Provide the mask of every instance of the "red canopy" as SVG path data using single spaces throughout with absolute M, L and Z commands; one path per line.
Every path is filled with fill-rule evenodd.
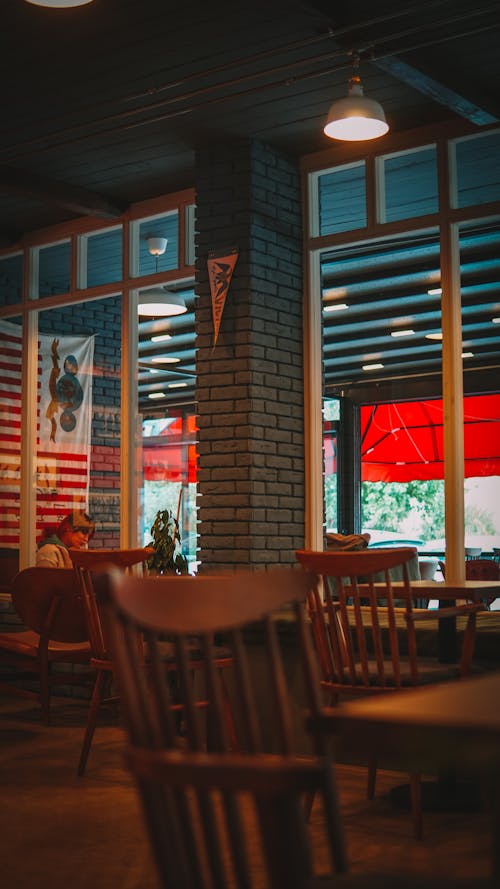
M 415 480 L 444 479 L 443 448 L 443 400 L 430 400 L 365 406 L 361 407 L 361 464 L 363 481 L 405 482 Z M 500 395 L 486 395 L 464 397 L 464 431 L 465 477 L 474 477 L 500 475 Z
M 160 436 L 154 437 L 154 444 L 149 445 L 147 438 L 143 439 L 143 463 L 144 479 L 148 481 L 191 482 L 196 482 L 197 461 L 196 446 L 193 440 L 196 430 L 195 417 L 188 416 L 186 423 L 179 417 L 172 421 L 163 431 Z M 164 438 L 164 443 L 158 444 L 158 438 Z

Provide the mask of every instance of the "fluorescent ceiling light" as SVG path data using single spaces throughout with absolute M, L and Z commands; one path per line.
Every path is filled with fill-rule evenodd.
M 371 364 L 367 364 L 362 366 L 362 369 L 365 371 L 380 369 L 384 367 L 385 366 L 381 363 L 375 363 Z
M 431 340 L 437 340 L 441 341 L 443 337 L 443 336 L 442 332 L 435 332 L 424 335 L 426 336 L 424 337 Z
M 428 292 L 428 295 L 438 295 L 442 294 L 442 288 L 439 287 L 439 288 L 430 289 L 426 292 Z
M 166 341 L 172 338 L 172 335 L 168 333 L 164 333 L 166 334 L 156 335 L 151 337 L 151 341 L 154 342 L 161 342 Z
M 496 317 L 492 318 L 492 323 L 496 324 L 500 323 L 500 317 Z
M 415 334 L 415 331 L 411 329 L 401 329 L 403 330 L 399 330 L 393 331 L 391 332 L 391 336 L 395 338 L 401 337 L 410 336 Z
M 172 383 L 168 384 L 168 388 L 180 388 L 187 387 L 187 383 L 185 382 L 174 382 L 176 383 Z
M 344 303 L 338 303 L 334 304 L 329 304 L 325 306 L 324 307 L 324 311 L 327 312 L 333 312 L 347 309 L 348 305 Z
M 462 358 L 470 358 L 474 357 L 474 353 L 470 352 L 462 352 Z
M 153 399 L 161 399 L 165 397 L 165 394 L 162 392 L 153 392 L 148 394 L 148 398 Z
M 180 358 L 171 356 L 154 356 L 150 359 L 151 363 L 164 364 L 169 364 L 178 363 L 180 360 Z

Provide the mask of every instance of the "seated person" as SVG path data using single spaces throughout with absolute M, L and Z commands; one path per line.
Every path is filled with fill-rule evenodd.
M 95 524 L 89 515 L 82 511 L 75 510 L 68 515 L 56 526 L 47 528 L 38 544 L 36 565 L 40 567 L 49 567 L 72 568 L 73 564 L 69 552 L 70 548 L 80 549 L 87 545 L 95 530 Z

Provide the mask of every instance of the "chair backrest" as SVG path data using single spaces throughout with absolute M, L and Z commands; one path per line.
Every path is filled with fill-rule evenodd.
M 492 559 L 484 559 L 478 558 L 476 559 L 468 559 L 465 563 L 465 574 L 467 580 L 500 580 L 500 567 L 498 563 Z
M 98 550 L 70 549 L 70 554 L 74 567 L 74 575 L 79 588 L 85 617 L 92 656 L 101 660 L 109 658 L 108 646 L 94 589 L 94 576 L 112 566 L 125 571 L 136 565 L 144 564 L 152 553 L 150 548 L 135 548 L 133 549 L 102 549 Z
M 107 612 L 129 741 L 128 760 L 141 794 L 150 836 L 163 886 L 179 889 L 199 889 L 254 886 L 243 842 L 250 824 L 255 859 L 257 837 L 271 875 L 265 884 L 274 889 L 305 889 L 311 866 L 303 795 L 318 790 L 323 801 L 327 836 L 324 848 L 332 850 L 338 868 L 345 866 L 330 757 L 294 755 L 294 704 L 291 693 L 291 676 L 301 662 L 305 684 L 313 685 L 320 700 L 319 680 L 305 606 L 314 578 L 295 568 L 207 576 L 127 577 L 114 571 L 96 581 L 98 594 Z M 203 714 L 196 706 L 196 692 L 201 681 L 207 693 L 209 734 L 203 735 Z M 227 694 L 236 724 L 236 750 L 227 729 Z M 136 648 L 137 633 L 143 634 L 150 658 L 147 669 Z M 220 645 L 231 654 L 230 670 L 217 668 Z M 273 722 L 271 750 L 267 745 L 263 724 Z M 257 818 L 249 802 L 240 809 L 242 790 L 252 798 Z M 182 708 L 182 723 L 174 710 L 177 702 Z M 225 873 L 229 866 L 234 882 Z
M 339 690 L 370 691 L 400 687 L 404 683 L 418 684 L 416 636 L 412 618 L 413 604 L 408 565 L 414 557 L 414 548 L 368 549 L 357 552 L 328 552 L 297 551 L 297 558 L 305 569 L 316 574 L 317 581 L 309 597 L 309 612 L 323 680 Z M 398 567 L 402 578 L 394 591 L 391 573 Z
M 26 627 L 54 641 L 73 643 L 87 641 L 88 635 L 81 596 L 78 584 L 72 569 L 41 567 L 31 567 L 22 570 L 13 578 L 11 589 L 13 606 Z

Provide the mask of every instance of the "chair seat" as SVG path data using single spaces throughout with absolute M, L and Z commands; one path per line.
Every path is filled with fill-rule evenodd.
M 35 659 L 38 657 L 38 648 L 40 637 L 36 632 L 29 630 L 0 634 L 0 649 L 7 650 L 12 653 Z M 68 653 L 81 653 L 81 658 L 82 662 L 88 662 L 90 655 L 90 650 L 88 642 L 76 643 L 67 643 L 50 640 L 48 644 L 48 656 L 49 660 L 57 660 L 60 655 L 66 657 Z
M 460 678 L 459 664 L 445 664 L 432 660 L 426 661 L 421 659 L 418 664 L 418 685 L 442 682 Z M 397 688 L 393 675 L 393 667 L 391 661 L 385 660 L 383 663 L 386 680 L 382 687 L 376 661 L 368 661 L 369 685 L 378 688 L 382 691 L 386 688 Z M 401 685 L 406 688 L 415 684 L 406 664 L 401 663 Z M 360 666 L 356 664 L 356 684 L 364 688 Z M 351 676 L 347 667 L 344 672 L 344 683 L 351 688 Z M 336 687 L 342 687 L 342 681 L 338 682 L 334 677 L 324 682 Z

